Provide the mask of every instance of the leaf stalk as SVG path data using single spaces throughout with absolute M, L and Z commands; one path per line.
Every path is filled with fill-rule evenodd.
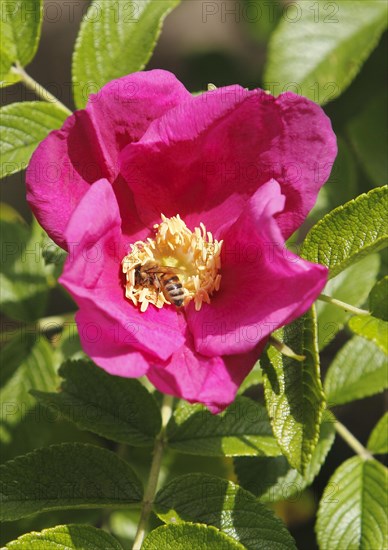
M 173 410 L 173 396 L 165 395 L 163 401 L 161 410 L 162 420 L 162 426 L 160 432 L 156 438 L 153 453 L 153 457 L 150 470 L 147 487 L 144 496 L 139 523 L 135 537 L 133 546 L 133 550 L 140 550 L 145 537 L 146 527 L 152 508 L 156 492 L 161 467 L 164 448 L 166 443 L 165 434 L 167 425 L 171 417 Z
M 337 432 L 355 453 L 365 460 L 369 460 L 373 459 L 373 455 L 367 450 L 343 424 L 336 419 L 335 428 Z
M 69 109 L 51 93 L 31 77 L 26 72 L 20 64 L 16 63 L 12 68 L 12 72 L 20 77 L 24 85 L 35 93 L 37 96 L 45 101 L 55 105 L 67 114 L 68 117 L 73 112 Z
M 371 314 L 369 311 L 361 309 L 346 303 L 342 301 L 326 295 L 324 294 L 320 294 L 317 299 L 331 304 L 342 309 L 347 312 L 351 313 L 355 315 L 364 315 L 366 316 Z
M 306 357 L 304 355 L 300 355 L 295 352 L 288 346 L 282 342 L 272 335 L 271 335 L 269 339 L 269 343 L 282 354 L 299 362 L 303 362 L 304 361 Z

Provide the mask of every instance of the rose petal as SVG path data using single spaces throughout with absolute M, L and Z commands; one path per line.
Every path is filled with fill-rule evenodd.
M 284 237 L 288 238 L 304 221 L 307 215 L 316 203 L 317 196 L 320 189 L 329 177 L 337 154 L 337 144 L 330 120 L 319 105 L 305 98 L 287 91 L 280 95 L 275 101 L 278 112 L 283 124 L 283 131 L 271 145 L 270 149 L 262 155 L 261 162 L 273 166 L 274 170 L 271 176 L 280 183 L 282 192 L 286 199 L 285 209 L 277 217 L 277 221 Z
M 196 351 L 207 356 L 243 353 L 253 349 L 257 343 L 267 337 L 276 329 L 290 322 L 301 315 L 310 307 L 325 285 L 327 277 L 327 269 L 322 266 L 310 263 L 293 254 L 285 248 L 284 239 L 276 222 L 274 216 L 282 210 L 284 200 L 278 183 L 272 180 L 259 189 L 247 204 L 243 214 L 227 232 L 222 236 L 224 240 L 221 271 L 222 277 L 220 290 L 213 295 L 210 304 L 203 304 L 200 311 L 196 312 L 191 303 L 187 310 L 187 320 L 189 328 L 194 337 Z
M 263 342 L 248 354 L 224 357 L 205 357 L 194 350 L 191 336 L 187 333 L 187 339 L 184 345 L 172 355 L 169 361 L 164 364 L 151 363 L 147 376 L 159 391 L 180 397 L 192 403 L 201 403 L 207 406 L 212 413 L 219 413 L 233 402 L 239 387 L 244 379 L 253 367 L 266 343 Z
M 72 216 L 65 233 L 68 249 L 70 250 L 60 282 L 67 288 L 81 309 L 87 311 L 94 307 L 98 309 L 103 317 L 110 320 L 110 331 L 119 325 L 121 330 L 127 334 L 130 346 L 146 353 L 151 353 L 155 356 L 165 360 L 177 349 L 181 346 L 184 340 L 178 322 L 178 315 L 172 306 L 158 310 L 152 306 L 143 314 L 130 302 L 125 298 L 123 281 L 120 276 L 122 259 L 126 253 L 122 242 L 120 213 L 112 187 L 106 180 L 100 180 L 94 184 L 84 196 Z M 109 329 L 104 327 L 105 332 Z
M 67 119 L 61 129 L 51 132 L 39 146 L 33 155 L 27 171 L 27 198 L 36 217 L 54 241 L 65 247 L 63 233 L 74 209 L 91 184 L 104 177 L 114 184 L 119 175 L 118 156 L 121 149 L 129 143 L 140 139 L 152 121 L 191 96 L 180 82 L 171 73 L 159 70 L 136 73 L 108 83 L 95 95 L 91 97 L 85 110 L 77 111 Z M 136 209 L 128 210 L 128 206 L 122 211 L 125 231 L 128 235 L 136 233 L 136 229 L 132 230 L 127 222 L 137 219 Z M 122 186 L 120 177 L 114 188 Z M 120 209 L 126 206 L 125 202 L 120 201 Z M 128 196 L 129 204 L 132 197 Z
M 304 98 L 288 93 L 276 99 L 260 90 L 247 91 L 236 85 L 203 94 L 181 104 L 150 124 L 148 130 L 138 142 L 128 145 L 121 153 L 121 171 L 134 194 L 138 212 L 144 224 L 150 227 L 159 220 L 161 212 L 167 216 L 180 214 L 190 228 L 202 221 L 215 234 L 219 228 L 220 221 L 235 220 L 243 210 L 246 200 L 262 185 L 272 177 L 278 180 L 287 199 L 285 209 L 278 219 L 284 236 L 288 236 L 300 225 L 315 202 L 319 189 L 328 176 L 336 155 L 336 140 L 329 120 L 319 106 Z
M 63 234 L 72 212 L 82 197 L 89 188 L 89 179 L 88 168 L 97 167 L 98 171 L 98 179 L 104 176 L 99 165 L 100 161 L 99 152 L 95 147 L 95 140 L 89 139 L 87 129 L 82 121 L 83 117 L 76 113 L 67 119 L 61 129 L 50 133 L 46 139 L 42 141 L 32 156 L 26 174 L 27 199 L 35 216 L 53 240 L 65 249 L 66 245 Z M 76 140 L 78 139 L 80 153 L 84 154 L 85 163 L 74 166 L 69 155 L 68 144 L 68 138 L 70 134 L 74 135 L 73 145 L 77 150 Z
M 102 143 L 110 164 L 114 170 L 116 178 L 119 171 L 118 154 L 129 143 L 138 141 L 143 135 L 152 121 L 157 119 L 169 110 L 192 97 L 184 86 L 172 73 L 162 70 L 152 70 L 135 73 L 107 83 L 97 94 L 90 96 L 86 109 L 90 115 L 100 143 Z
M 104 312 L 95 307 L 93 303 L 89 303 L 87 308 L 83 308 L 76 313 L 76 321 L 79 335 L 84 352 L 91 357 L 95 363 L 110 374 L 125 377 L 141 377 L 147 373 L 149 365 L 149 358 L 142 353 L 134 349 L 135 340 L 130 335 L 129 331 L 124 329 L 119 323 L 114 323 L 112 319 Z

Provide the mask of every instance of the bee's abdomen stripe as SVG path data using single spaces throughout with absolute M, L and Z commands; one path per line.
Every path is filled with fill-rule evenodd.
M 175 290 L 170 290 L 169 293 L 170 296 L 173 297 L 183 296 L 184 294 L 184 293 L 183 289 L 173 289 Z
M 178 283 L 179 284 L 171 284 L 165 285 L 165 289 L 169 292 L 174 292 L 172 291 L 180 290 L 183 292 L 182 288 L 183 290 L 182 284 Z

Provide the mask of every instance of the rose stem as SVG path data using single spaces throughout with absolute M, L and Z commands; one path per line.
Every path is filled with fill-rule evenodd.
M 47 90 L 26 73 L 23 68 L 18 62 L 12 68 L 12 72 L 20 77 L 25 86 L 33 91 L 37 96 L 46 101 L 55 105 L 66 113 L 66 115 L 71 115 L 72 111 L 70 110 L 61 102 Z
M 318 301 L 319 300 L 329 303 L 342 309 L 347 312 L 352 313 L 356 315 L 370 315 L 370 312 L 366 310 L 361 309 L 346 303 L 331 297 L 324 294 L 320 294 L 318 297 Z
M 366 460 L 373 459 L 373 455 L 364 447 L 346 427 L 340 422 L 336 418 L 335 427 L 337 432 L 343 439 L 355 452 L 357 454 L 362 458 Z
M 147 487 L 145 492 L 141 510 L 141 514 L 134 542 L 133 546 L 133 550 L 140 550 L 143 541 L 145 536 L 145 530 L 148 519 L 152 509 L 154 499 L 156 492 L 163 454 L 164 447 L 166 442 L 165 437 L 166 427 L 173 411 L 173 397 L 165 394 L 163 401 L 161 410 L 162 420 L 162 426 L 160 432 L 156 438 L 153 453 L 153 457 L 150 470 Z

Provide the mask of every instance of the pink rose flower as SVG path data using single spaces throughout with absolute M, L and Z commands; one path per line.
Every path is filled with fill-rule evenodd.
M 306 99 L 287 92 L 275 99 L 261 90 L 248 91 L 238 86 L 230 86 L 193 97 L 172 74 L 159 70 L 133 74 L 107 84 L 96 96 L 92 95 L 86 108 L 71 115 L 60 130 L 51 132 L 34 153 L 27 174 L 28 199 L 36 216 L 49 235 L 70 253 L 60 280 L 80 307 L 76 319 L 84 351 L 101 367 L 112 374 L 127 377 L 146 376 L 162 392 L 205 404 L 215 413 L 233 402 L 237 389 L 258 358 L 271 332 L 303 314 L 318 296 L 327 281 L 327 268 L 306 262 L 285 248 L 285 240 L 299 227 L 314 204 L 319 190 L 328 177 L 338 149 L 330 122 L 320 107 Z

